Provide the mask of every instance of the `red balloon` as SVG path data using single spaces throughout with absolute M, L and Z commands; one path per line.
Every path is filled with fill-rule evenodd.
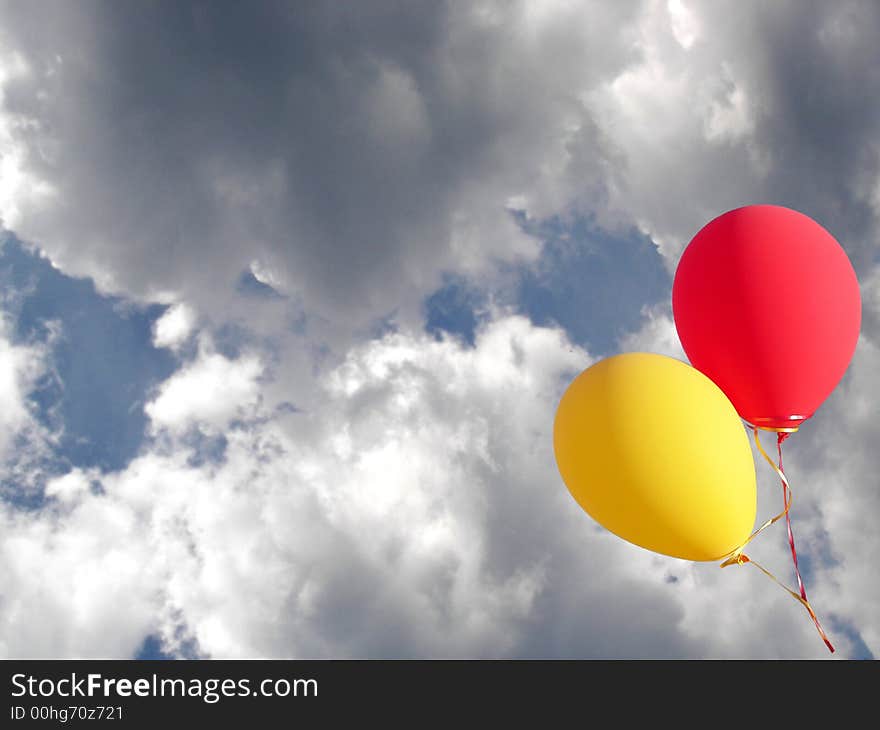
M 779 206 L 755 205 L 734 209 L 712 220 L 697 233 L 682 255 L 675 274 L 672 297 L 675 326 L 691 364 L 705 374 L 723 390 L 744 420 L 754 425 L 772 429 L 794 429 L 813 414 L 842 378 L 856 348 L 861 322 L 861 302 L 857 277 L 843 249 L 822 226 L 799 212 Z

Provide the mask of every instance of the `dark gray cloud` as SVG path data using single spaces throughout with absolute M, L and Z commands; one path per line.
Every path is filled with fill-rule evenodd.
M 589 6 L 534 21 L 527 7 L 501 3 L 376 2 L 348 5 L 271 2 L 255 4 L 163 2 L 125 6 L 112 2 L 3 4 L 3 44 L 19 53 L 31 71 L 5 84 L 5 112 L 20 122 L 14 137 L 25 148 L 28 172 L 52 185 L 57 195 L 23 212 L 16 226 L 69 272 L 99 274 L 99 284 L 143 297 L 169 291 L 215 306 L 254 259 L 319 312 L 353 321 L 383 314 L 422 297 L 439 284 L 442 270 L 479 270 L 491 260 L 533 256 L 538 245 L 517 227 L 504 208 L 509 198 L 533 189 L 548 158 L 565 154 L 566 128 L 582 114 L 577 94 L 618 70 L 633 54 L 620 33 L 638 6 Z
M 688 24 L 668 4 L 364 3 L 344 8 L 325 4 L 155 3 L 131 8 L 108 2 L 3 4 L 3 45 L 31 70 L 6 80 L 4 102 L 29 173 L 57 191 L 22 207 L 15 223 L 68 271 L 96 274 L 106 287 L 145 297 L 171 291 L 229 315 L 243 304 L 230 292 L 255 259 L 296 303 L 346 323 L 406 311 L 441 284 L 441 272 L 483 272 L 493 261 L 533 256 L 538 246 L 504 211 L 511 200 L 539 218 L 575 207 L 608 223 L 619 219 L 640 224 L 672 258 L 707 219 L 729 208 L 755 201 L 783 203 L 814 216 L 840 238 L 862 273 L 871 264 L 877 229 L 877 52 L 878 10 L 872 3 L 717 3 L 690 6 Z

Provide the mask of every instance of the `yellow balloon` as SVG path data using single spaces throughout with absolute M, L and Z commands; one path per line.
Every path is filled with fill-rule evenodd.
M 558 405 L 554 426 L 554 449 L 558 467 L 565 484 L 580 506 L 605 528 L 628 541 L 653 551 L 693 561 L 720 560 L 748 539 L 755 522 L 757 497 L 755 468 L 745 428 L 730 401 L 710 379 L 697 370 L 673 358 L 647 353 L 628 353 L 601 360 L 580 374 L 569 386 Z

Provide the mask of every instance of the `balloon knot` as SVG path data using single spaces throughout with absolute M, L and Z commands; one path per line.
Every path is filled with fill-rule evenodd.
M 720 566 L 722 568 L 727 567 L 734 564 L 738 565 L 742 565 L 751 561 L 744 553 L 739 552 L 733 554 L 724 561 Z

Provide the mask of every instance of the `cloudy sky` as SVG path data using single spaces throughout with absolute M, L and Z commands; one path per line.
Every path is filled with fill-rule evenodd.
M 684 358 L 671 319 L 671 277 L 684 246 L 708 219 L 743 204 L 770 203 L 790 206 L 820 221 L 844 246 L 859 276 L 864 312 L 860 343 L 843 383 L 786 447 L 786 466 L 795 491 L 794 526 L 810 598 L 843 658 L 868 658 L 880 653 L 878 374 L 880 367 L 880 6 L 873 2 L 503 1 L 316 3 L 0 1 L 0 655 L 8 657 L 401 657 L 827 658 L 828 654 L 802 607 L 755 570 L 665 559 L 604 532 L 570 498 L 553 463 L 551 432 L 556 403 L 568 382 L 593 361 L 618 352 L 643 349 Z M 756 540 L 752 555 L 792 583 L 784 527 Z M 759 463 L 759 516 L 778 512 L 782 495 L 771 471 Z

